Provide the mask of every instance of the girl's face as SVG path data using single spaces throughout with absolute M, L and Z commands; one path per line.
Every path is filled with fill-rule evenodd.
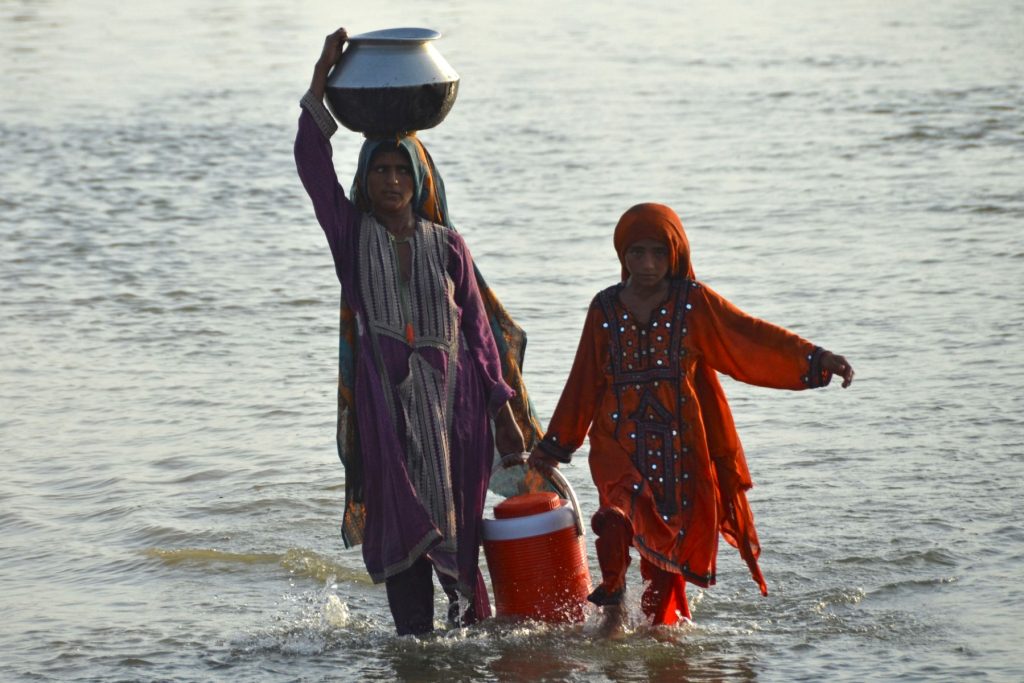
M 373 210 L 385 213 L 395 213 L 402 210 L 411 203 L 413 195 L 413 174 L 411 165 L 408 159 L 403 153 L 396 151 L 384 151 L 375 155 L 372 160 L 367 178 L 367 194 Z
M 669 250 L 667 245 L 660 241 L 652 239 L 643 239 L 630 244 L 625 251 L 625 266 L 630 275 L 630 279 L 636 284 L 648 287 L 655 285 L 667 276 L 669 268 Z

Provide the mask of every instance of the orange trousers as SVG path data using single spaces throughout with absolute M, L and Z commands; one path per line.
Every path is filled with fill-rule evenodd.
M 631 561 L 629 550 L 632 545 L 633 533 L 632 525 L 626 517 L 616 509 L 603 507 L 592 517 L 591 524 L 597 538 L 595 543 L 602 576 L 602 587 L 607 596 L 619 596 L 626 586 L 626 573 Z M 681 575 L 665 571 L 641 556 L 641 575 L 646 584 L 641 600 L 641 609 L 648 618 L 652 619 L 654 625 L 674 625 L 682 617 L 691 618 L 685 591 L 685 581 Z

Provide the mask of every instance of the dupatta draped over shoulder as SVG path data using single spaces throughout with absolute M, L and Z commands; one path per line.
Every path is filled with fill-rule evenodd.
M 753 483 L 726 396 L 716 374 L 721 371 L 743 382 L 776 388 L 801 389 L 826 385 L 832 376 L 820 367 L 821 350 L 793 333 L 746 314 L 694 278 L 688 241 L 679 217 L 668 206 L 647 203 L 634 206 L 623 215 L 615 228 L 614 245 L 622 265 L 623 282 L 599 293 L 591 304 L 571 373 L 541 445 L 546 452 L 566 463 L 590 431 L 589 462 L 602 507 L 618 508 L 634 525 L 634 544 L 645 559 L 700 586 L 714 585 L 718 534 L 739 550 L 762 594 L 767 594 L 767 586 L 758 564 L 760 546 L 746 492 Z M 645 324 L 635 319 L 618 298 L 626 280 L 625 252 L 632 243 L 651 238 L 669 246 L 669 294 Z
M 442 180 L 427 150 L 415 136 L 365 140 L 352 188 L 346 198 L 334 170 L 329 139 L 337 127 L 321 102 L 309 95 L 303 98 L 295 149 L 297 168 L 331 248 L 342 291 L 340 316 L 337 447 L 346 471 L 346 495 L 342 534 L 346 546 L 363 544 L 363 556 L 373 580 L 382 581 L 404 570 L 425 553 L 439 571 L 457 578 L 462 592 L 478 599 L 477 615 L 487 616 L 486 593 L 478 568 L 479 526 L 494 451 L 489 419 L 508 400 L 529 444 L 540 433 L 520 373 L 526 339 L 480 275 L 462 238 L 450 225 Z M 411 160 L 414 178 L 413 210 L 422 219 L 411 239 L 412 276 L 407 286 L 398 285 L 397 256 L 386 231 L 367 210 L 365 187 L 373 154 L 384 145 L 403 150 Z
M 346 548 L 362 543 L 365 522 L 365 510 L 362 487 L 362 460 L 355 421 L 355 404 L 353 398 L 356 339 L 352 311 L 343 292 L 340 305 L 337 444 L 339 457 L 346 468 L 346 503 L 341 532 Z M 527 341 L 526 335 L 507 311 L 474 262 L 473 272 L 500 358 L 503 381 L 516 393 L 509 401 L 514 417 L 524 436 L 527 452 L 537 443 L 542 431 L 523 379 L 522 371 Z M 370 162 L 378 149 L 383 145 L 402 147 L 413 161 L 414 187 L 413 203 L 416 214 L 434 223 L 455 229 L 448 212 L 444 182 L 429 152 L 414 133 L 396 138 L 365 140 L 359 153 L 357 170 L 350 191 L 351 201 L 362 210 L 369 211 L 365 190 Z

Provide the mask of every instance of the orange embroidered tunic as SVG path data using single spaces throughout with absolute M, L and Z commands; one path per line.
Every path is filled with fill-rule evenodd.
M 636 320 L 620 301 L 621 283 L 599 293 L 591 303 L 571 372 L 541 446 L 551 456 L 567 463 L 590 431 L 590 467 L 602 507 L 614 507 L 623 512 L 633 525 L 635 546 L 644 557 L 664 570 L 683 575 L 688 581 L 704 587 L 714 584 L 719 531 L 740 549 L 763 593 L 768 591 L 755 561 L 760 551 L 743 491 L 751 485 L 731 419 L 702 414 L 718 404 L 700 393 L 713 393 L 705 376 L 708 367 L 750 384 L 792 390 L 824 386 L 832 375 L 819 367 L 822 350 L 790 331 L 748 315 L 709 288 L 691 279 L 674 279 L 665 302 L 655 308 L 646 324 Z M 706 433 L 717 426 L 724 433 Z M 721 463 L 726 457 L 740 462 Z

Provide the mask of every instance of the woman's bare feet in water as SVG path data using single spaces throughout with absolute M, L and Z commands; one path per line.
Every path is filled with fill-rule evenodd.
M 598 637 L 609 640 L 621 640 L 626 637 L 625 628 L 625 619 L 626 613 L 624 605 L 620 604 L 611 604 L 602 606 L 603 616 L 602 622 L 598 630 Z

